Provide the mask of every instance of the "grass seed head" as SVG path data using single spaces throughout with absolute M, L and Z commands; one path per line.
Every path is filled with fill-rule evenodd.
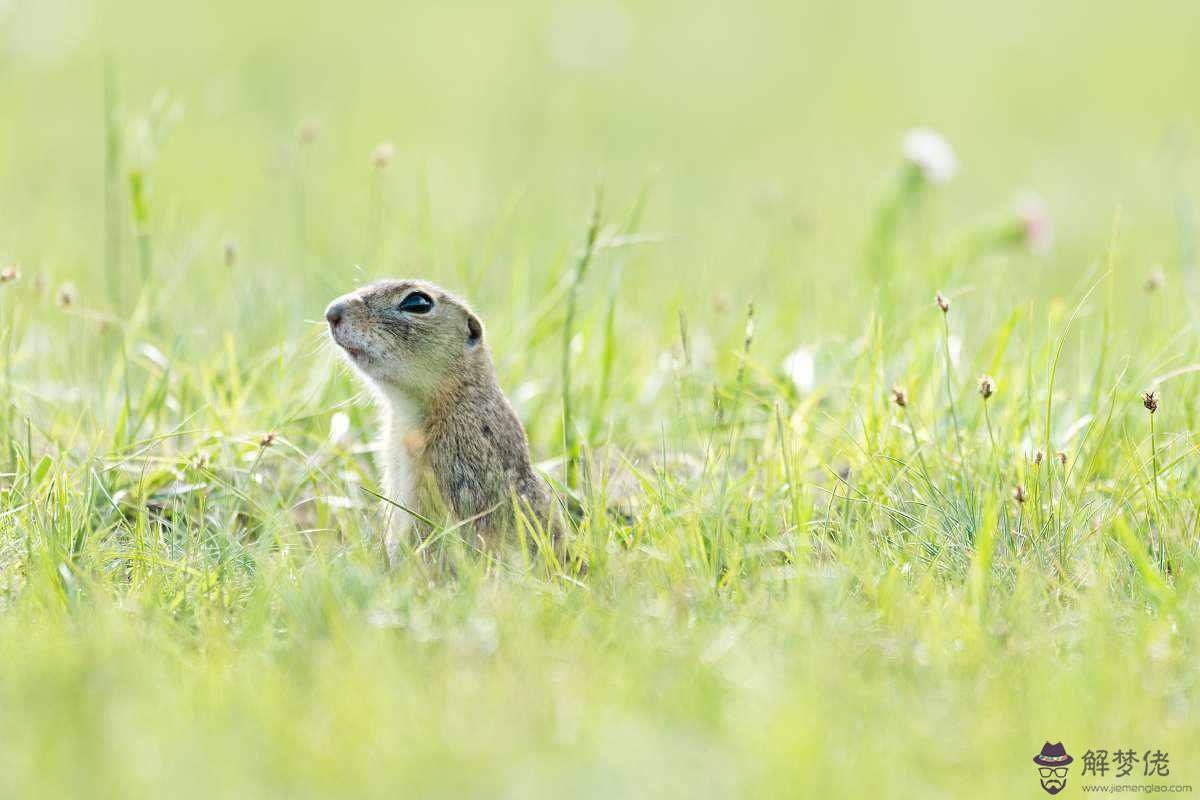
M 301 122 L 298 133 L 299 140 L 302 145 L 306 145 L 311 143 L 319 136 L 321 127 L 318 120 L 311 118 L 307 118 Z
M 1022 236 L 1026 248 L 1035 255 L 1046 255 L 1052 250 L 1054 241 L 1053 221 L 1049 213 L 1047 205 L 1040 195 L 1033 193 L 1027 193 L 1018 198 L 1016 212 L 1021 226 Z
M 386 169 L 391 163 L 395 154 L 395 149 L 392 141 L 384 141 L 377 145 L 373 150 L 371 154 L 371 162 L 375 169 L 382 171 Z
M 1012 495 L 1014 500 L 1019 504 L 1023 504 L 1026 502 L 1027 496 L 1025 488 L 1023 485 L 1019 484 L 1015 486 Z
M 938 307 L 942 312 L 944 314 L 948 313 L 950 306 L 950 302 L 940 291 L 936 293 L 935 300 Z
M 988 399 L 994 394 L 996 386 L 995 380 L 991 375 L 984 374 L 979 378 L 978 387 L 979 393 L 984 400 Z
M 1160 398 L 1158 393 L 1155 389 L 1142 393 L 1142 402 L 1145 408 L 1153 415 L 1159 408 Z
M 58 293 L 57 300 L 59 306 L 64 309 L 72 307 L 76 301 L 76 292 L 74 286 L 69 283 L 64 283 L 60 288 Z
M 1166 278 L 1165 274 L 1161 268 L 1155 268 L 1148 276 L 1144 284 L 1145 291 L 1152 293 L 1164 288 L 1166 282 Z
M 14 282 L 20 279 L 21 275 L 20 269 L 15 265 L 11 265 L 0 271 L 0 284 Z
M 893 386 L 891 390 L 891 401 L 898 407 L 903 408 L 907 406 L 908 399 L 906 391 L 901 386 Z
M 260 447 L 265 449 L 271 446 L 274 442 L 276 438 L 276 434 L 273 432 L 269 432 L 262 437 L 259 442 Z
M 1063 451 L 1058 451 L 1056 456 L 1061 466 L 1065 467 L 1067 462 L 1067 454 Z
M 1039 467 L 1043 460 L 1044 456 L 1043 450 L 1039 449 L 1035 451 L 1033 459 L 1034 465 Z

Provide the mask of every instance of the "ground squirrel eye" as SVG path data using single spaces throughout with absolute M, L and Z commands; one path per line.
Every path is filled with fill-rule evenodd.
M 434 301 L 425 293 L 418 291 L 414 291 L 405 297 L 397 306 L 398 310 L 415 314 L 424 314 L 430 312 L 434 306 Z

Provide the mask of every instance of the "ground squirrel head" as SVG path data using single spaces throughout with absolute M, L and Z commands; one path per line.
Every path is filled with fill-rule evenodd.
M 484 345 L 482 324 L 465 302 L 436 285 L 421 280 L 384 280 L 364 287 L 336 299 L 327 307 L 326 314 L 332 337 L 346 354 L 351 363 L 375 383 L 385 394 L 400 393 L 408 399 L 419 403 L 467 378 L 490 361 Z

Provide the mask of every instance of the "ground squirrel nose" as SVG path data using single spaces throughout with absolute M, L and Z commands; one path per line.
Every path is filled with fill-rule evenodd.
M 342 318 L 346 305 L 345 301 L 337 300 L 330 304 L 325 312 L 325 316 L 330 326 L 335 327 Z

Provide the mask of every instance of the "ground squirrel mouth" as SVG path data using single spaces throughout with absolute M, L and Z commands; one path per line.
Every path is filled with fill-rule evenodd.
M 352 358 L 357 361 L 359 360 L 363 360 L 367 357 L 367 353 L 362 349 L 347 345 L 340 345 L 345 352 Z
M 337 335 L 335 330 L 333 338 L 336 344 L 352 358 L 357 361 L 364 359 L 367 355 L 366 351 L 361 348 L 343 342 Z

